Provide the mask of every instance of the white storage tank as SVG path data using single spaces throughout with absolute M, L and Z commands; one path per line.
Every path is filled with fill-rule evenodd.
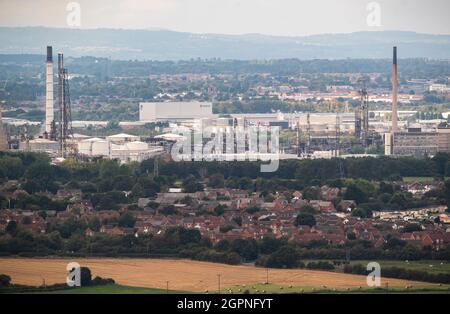
M 126 149 L 136 151 L 143 150 L 147 150 L 148 148 L 148 144 L 144 142 L 138 141 L 132 141 L 134 142 L 129 142 L 124 145 Z
M 92 149 L 93 143 L 98 141 L 102 141 L 102 139 L 98 138 L 91 138 L 80 141 L 78 144 L 78 152 L 83 155 L 90 156 L 92 156 Z
M 99 140 L 101 141 L 96 141 L 92 143 L 92 156 L 108 156 L 109 154 L 109 142 L 105 140 Z

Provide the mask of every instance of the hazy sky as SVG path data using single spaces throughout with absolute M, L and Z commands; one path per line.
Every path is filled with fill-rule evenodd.
M 161 28 L 187 32 L 236 34 L 257 33 L 280 35 L 303 35 L 323 33 L 344 33 L 365 30 L 404 30 L 440 34 L 450 34 L 450 0 L 380 0 L 376 1 L 366 0 L 288 0 L 78 0 L 81 9 L 80 28 L 130 28 L 134 29 L 151 28 Z M 72 1 L 60 0 L 0 0 L 0 26 L 37 26 L 68 27 L 66 5 Z M 367 17 L 371 12 L 371 24 L 377 24 L 376 9 L 367 10 L 367 5 L 372 2 L 378 3 L 380 8 L 380 26 L 368 26 Z

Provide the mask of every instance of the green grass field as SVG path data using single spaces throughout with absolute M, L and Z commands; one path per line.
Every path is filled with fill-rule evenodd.
M 423 260 L 419 261 L 411 261 L 405 262 L 407 261 L 390 260 L 374 261 L 379 263 L 381 267 L 381 271 L 385 267 L 397 267 L 412 270 L 419 271 L 423 271 L 434 274 L 450 274 L 450 262 L 444 261 Z M 351 264 L 359 264 L 366 265 L 371 261 L 365 260 L 360 261 L 352 261 Z
M 378 262 L 383 270 L 384 266 L 386 268 L 395 267 L 412 270 L 420 271 L 424 271 L 433 274 L 450 274 L 450 262 L 446 261 L 428 260 L 415 261 L 411 261 L 387 260 L 354 260 L 350 262 L 353 265 L 357 264 L 366 265 L 370 262 Z M 306 264 L 310 262 L 324 261 L 333 262 L 328 260 L 302 260 Z M 343 266 L 339 266 L 334 270 L 338 272 L 343 270 Z
M 90 286 L 84 287 L 61 289 L 38 291 L 17 290 L 13 289 L 0 291 L 2 293 L 15 293 L 38 294 L 183 294 L 188 292 L 179 291 L 175 291 L 171 290 L 167 291 L 165 289 L 147 288 L 127 286 L 113 284 L 108 285 Z
M 372 288 L 364 287 L 353 289 L 335 289 L 324 286 L 319 288 L 305 287 L 282 286 L 273 284 L 256 284 L 237 286 L 221 290 L 221 294 L 242 294 L 246 293 L 255 294 L 284 294 L 289 293 L 322 294 L 366 294 L 377 293 L 381 294 L 386 293 L 412 293 L 423 294 L 429 293 L 450 294 L 450 285 L 413 287 L 409 288 L 401 287 L 388 287 Z M 12 293 L 47 294 L 168 294 L 184 294 L 190 292 L 175 291 L 159 289 L 145 288 L 118 285 L 113 284 L 109 285 L 90 287 L 83 287 L 71 289 L 67 289 L 48 291 L 16 292 L 10 291 Z M 210 294 L 216 294 L 218 291 L 211 291 Z
M 384 293 L 439 293 L 450 294 L 450 285 L 434 286 L 430 286 L 412 287 L 407 289 L 404 287 L 384 287 L 374 288 L 364 287 L 353 289 L 338 289 L 330 288 L 325 286 L 320 288 L 303 287 L 283 286 L 271 284 L 256 284 L 254 285 L 236 286 L 221 292 L 224 293 L 240 293 L 261 294 L 272 293 L 276 294 L 293 293 L 320 294 L 347 294 L 351 293 L 355 294 L 362 293 L 366 294 L 377 293 L 383 294 Z
M 429 293 L 450 294 L 450 285 L 413 287 L 408 289 L 404 287 L 391 287 L 371 288 L 363 287 L 355 289 L 334 289 L 326 287 L 319 288 L 283 286 L 271 284 L 256 284 L 254 285 L 237 286 L 221 290 L 221 294 L 242 294 L 246 293 L 255 294 L 279 294 L 294 293 L 317 294 L 346 294 L 397 293 Z M 86 287 L 71 289 L 49 291 L 33 292 L 27 292 L 34 294 L 167 294 L 167 290 L 125 286 L 119 285 L 104 285 L 106 286 Z M 168 294 L 183 294 L 188 292 L 169 291 Z M 216 294 L 218 291 L 211 291 L 210 294 Z

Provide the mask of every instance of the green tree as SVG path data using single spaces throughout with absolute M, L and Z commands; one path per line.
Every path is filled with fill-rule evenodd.
M 300 214 L 296 216 L 295 225 L 298 226 L 309 226 L 311 227 L 316 225 L 316 221 L 314 215 L 310 214 Z
M 229 241 L 225 240 L 220 240 L 219 243 L 218 241 L 214 247 L 217 251 L 224 252 L 228 251 L 230 249 L 230 245 Z
M 407 204 L 408 200 L 405 194 L 401 192 L 396 192 L 392 197 L 390 201 L 390 203 L 399 205 L 400 207 L 404 208 Z
M 245 211 L 246 212 L 250 214 L 253 214 L 260 211 L 260 208 L 256 206 L 250 206 L 246 208 Z
M 285 241 L 283 241 L 274 237 L 270 236 L 264 236 L 264 237 L 259 243 L 259 249 L 262 254 L 268 254 L 272 253 L 276 251 L 282 246 Z
M 27 169 L 25 173 L 25 178 L 32 181 L 36 182 L 39 187 L 41 191 L 49 189 L 52 185 L 55 177 L 55 173 L 53 168 L 50 164 L 42 162 L 37 162 L 30 165 Z
M 450 177 L 450 162 L 449 160 L 446 164 L 445 176 L 448 177 Z M 449 116 L 450 118 L 450 115 Z
M 368 196 L 362 189 L 357 186 L 353 184 L 352 184 L 348 186 L 344 195 L 344 199 L 350 200 L 354 200 L 357 204 L 360 204 L 368 201 Z
M 294 268 L 300 265 L 299 256 L 298 252 L 290 246 L 283 246 L 268 257 L 266 264 L 267 267 L 278 268 Z
M 183 188 L 186 193 L 192 193 L 203 190 L 203 186 L 194 176 L 190 176 L 185 180 L 183 182 Z
M 231 244 L 231 249 L 234 253 L 235 252 L 241 256 L 244 260 L 249 261 L 255 260 L 258 256 L 258 248 L 257 244 L 255 240 L 239 239 L 235 239 Z
M 220 216 L 224 214 L 226 207 L 225 205 L 220 205 L 219 203 L 219 205 L 215 207 L 213 211 L 216 216 Z
M 101 225 L 100 219 L 96 216 L 90 219 L 89 219 L 88 223 L 88 227 L 93 231 L 99 232 Z
M 119 175 L 120 173 L 120 167 L 117 160 L 105 159 L 101 161 L 99 174 L 101 178 L 105 178 L 108 179 L 113 178 Z
M 314 187 L 308 187 L 303 190 L 303 198 L 309 200 L 320 200 L 321 198 L 321 192 L 319 187 L 318 187 L 312 186 Z
M 308 204 L 303 205 L 300 209 L 299 212 L 303 214 L 309 214 L 313 215 L 316 214 L 316 209 L 312 206 Z
M 420 231 L 422 230 L 420 225 L 417 223 L 409 223 L 403 228 L 403 232 L 407 233 L 412 232 Z
M 9 221 L 5 229 L 5 231 L 9 234 L 13 236 L 16 235 L 18 229 L 17 222 L 13 220 Z
M 134 227 L 135 223 L 136 223 L 136 219 L 132 213 L 128 211 L 127 211 L 123 213 L 122 213 L 119 218 L 118 221 L 119 226 L 122 227 L 130 228 Z
M 213 188 L 223 188 L 224 186 L 224 181 L 225 183 L 224 177 L 222 174 L 218 173 L 211 175 L 208 180 L 208 185 Z
M 90 269 L 87 267 L 80 267 L 80 273 L 81 277 L 80 280 L 81 286 L 87 286 L 91 285 L 92 281 L 92 275 Z
M 174 215 L 178 212 L 177 211 L 175 207 L 176 206 L 170 205 L 166 205 L 168 206 L 164 206 L 160 211 L 159 209 L 159 213 L 166 216 Z
M 4 274 L 0 274 L 0 287 L 6 287 L 10 286 L 11 278 L 10 276 Z
M 20 178 L 23 174 L 25 169 L 22 163 L 22 161 L 19 157 L 3 156 L 0 159 L 0 169 L 2 173 L 8 177 L 8 179 L 12 180 Z

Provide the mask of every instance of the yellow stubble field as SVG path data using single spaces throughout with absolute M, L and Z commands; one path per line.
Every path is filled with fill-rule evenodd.
M 66 279 L 66 265 L 70 262 L 76 262 L 83 266 L 89 267 L 93 275 L 108 278 L 112 278 L 119 284 L 129 286 L 166 289 L 168 283 L 170 290 L 199 292 L 217 290 L 220 274 L 220 283 L 223 288 L 239 285 L 246 285 L 262 283 L 266 282 L 267 275 L 271 284 L 304 287 L 356 288 L 360 286 L 366 287 L 366 277 L 357 275 L 300 269 L 272 269 L 258 268 L 253 266 L 241 265 L 236 266 L 198 261 L 169 259 L 101 258 L 58 259 L 50 258 L 0 258 L 0 274 L 6 274 L 11 277 L 13 283 L 37 286 L 44 284 L 64 283 Z M 382 285 L 397 286 L 403 287 L 407 285 L 417 286 L 430 284 L 403 280 L 382 278 Z

